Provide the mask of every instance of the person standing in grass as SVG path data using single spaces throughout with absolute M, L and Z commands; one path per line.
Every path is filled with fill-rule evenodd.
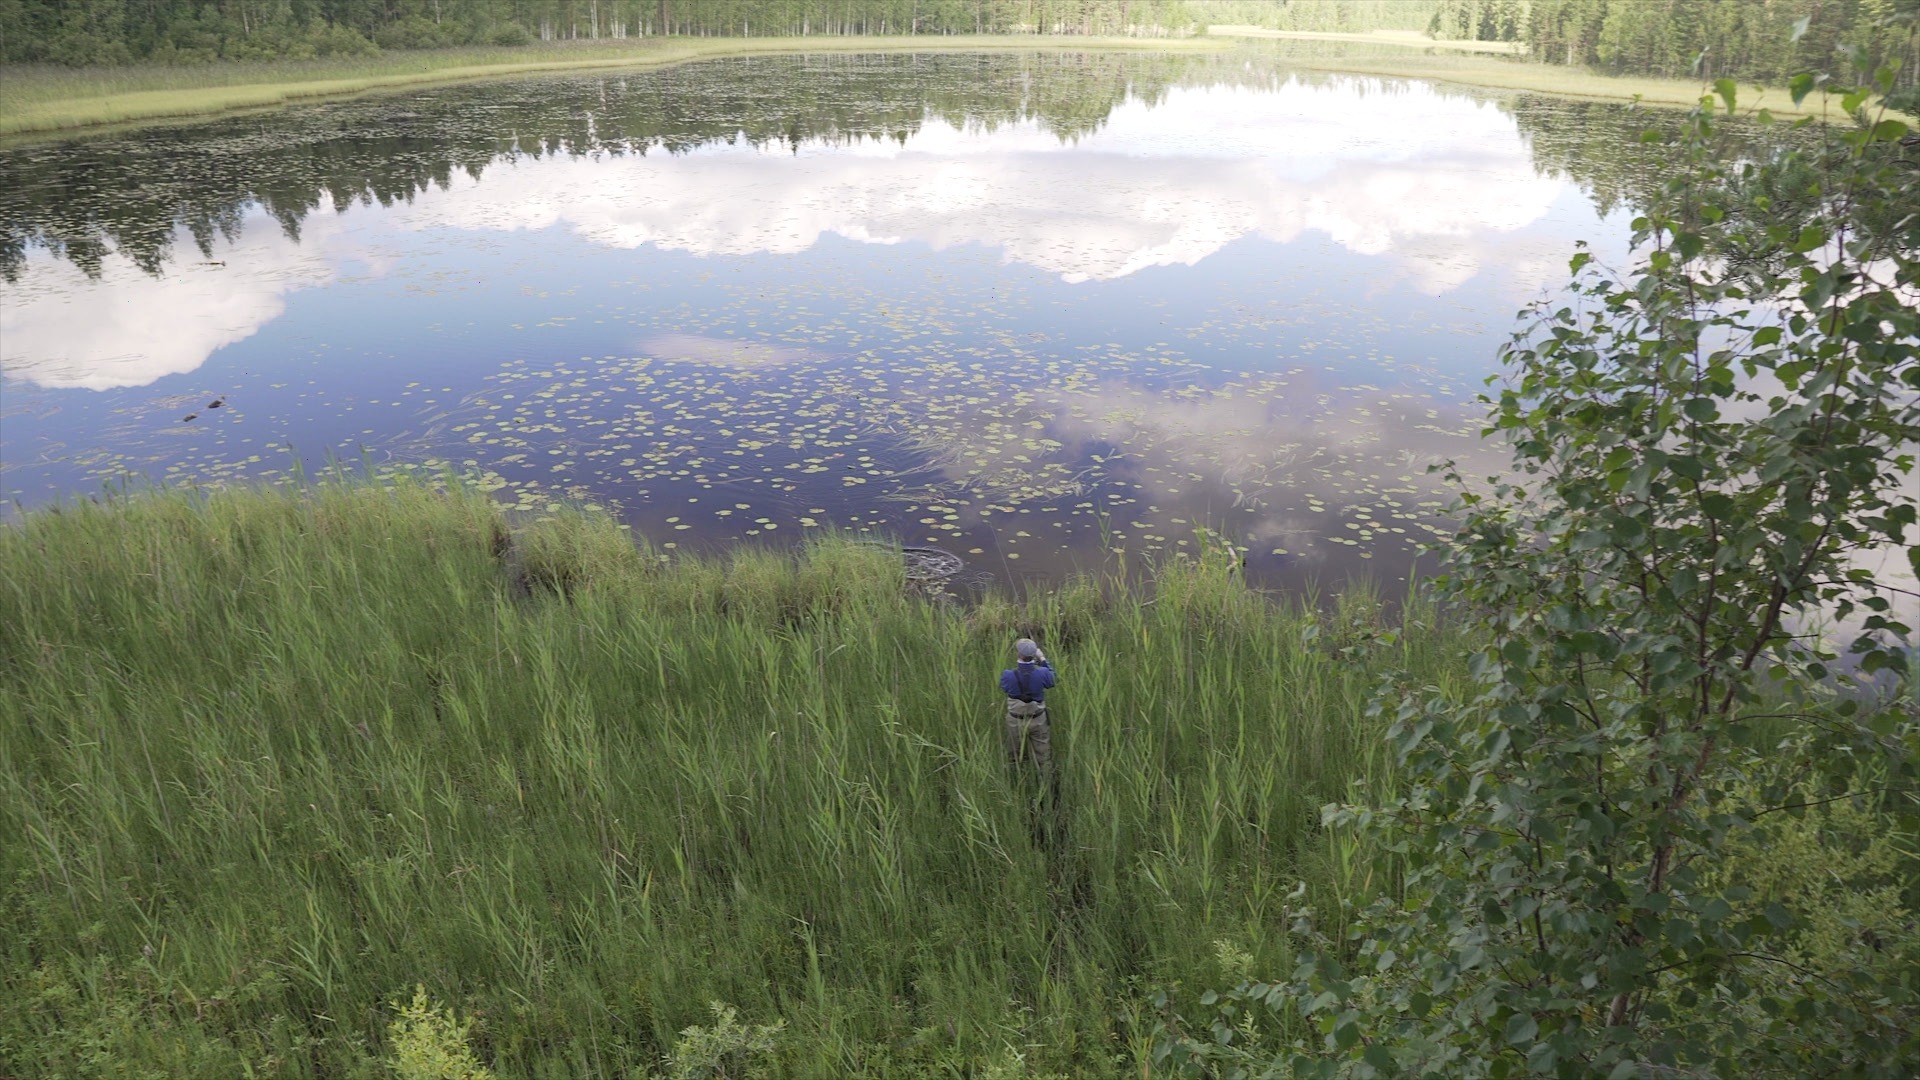
M 1007 698 L 1006 717 L 1007 751 L 1010 765 L 1018 767 L 1023 760 L 1031 759 L 1042 772 L 1049 770 L 1051 765 L 1050 731 L 1044 696 L 1046 690 L 1056 685 L 1056 673 L 1034 640 L 1022 638 L 1015 643 L 1016 666 L 1001 673 L 1000 686 Z

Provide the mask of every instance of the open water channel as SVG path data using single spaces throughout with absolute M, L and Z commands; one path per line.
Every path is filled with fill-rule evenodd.
M 470 472 L 525 514 L 591 500 L 665 550 L 790 541 L 832 526 L 943 548 L 1012 585 L 1192 550 L 1207 529 L 1246 547 L 1249 576 L 1279 588 L 1404 579 L 1451 495 L 1427 465 L 1456 458 L 1478 475 L 1499 470 L 1506 454 L 1480 439 L 1478 394 L 1524 303 L 1560 288 L 1576 240 L 1622 258 L 1632 189 L 1646 179 L 1623 147 L 1643 119 L 1625 111 L 1378 78 L 1296 74 L 1268 55 L 1046 54 L 792 57 L 449 87 L 115 135 L 0 148 L 0 490 L 16 511 L 130 482 L 275 480 L 328 465 Z

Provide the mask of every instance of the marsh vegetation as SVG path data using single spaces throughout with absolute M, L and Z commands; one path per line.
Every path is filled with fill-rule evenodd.
M 419 985 L 472 1021 L 472 1043 L 503 1075 L 640 1073 L 668 1060 L 684 1028 L 712 1023 L 708 1002 L 727 1002 L 747 1026 L 787 1022 L 771 1061 L 790 1074 L 942 1075 L 988 1065 L 1074 1073 L 1115 1071 L 1145 1057 L 1156 1021 L 1147 987 L 1218 982 L 1217 939 L 1285 968 L 1284 909 L 1301 879 L 1329 919 L 1379 887 L 1384 866 L 1318 826 L 1318 807 L 1388 770 L 1365 700 L 1387 658 L 1441 684 L 1454 678 L 1462 645 L 1416 607 L 1377 660 L 1342 653 L 1386 631 L 1376 599 L 1350 592 L 1331 613 L 1275 604 L 1245 586 L 1227 549 L 1164 566 L 1149 592 L 1076 583 L 1019 605 L 997 598 L 966 611 L 905 596 L 897 554 L 835 538 L 790 553 L 740 548 L 725 559 L 661 558 L 591 513 L 512 528 L 483 493 L 352 484 L 309 492 L 180 492 L 38 513 L 0 535 L 0 827 L 23 840 L 0 853 L 0 983 L 7 991 L 0 1045 L 18 1068 L 80 1076 L 109 1061 L 178 1074 L 353 1075 L 377 1067 L 386 1028 Z M 996 673 L 1019 634 L 1037 636 L 1064 673 L 1055 719 L 1057 789 L 1008 773 L 1001 757 Z

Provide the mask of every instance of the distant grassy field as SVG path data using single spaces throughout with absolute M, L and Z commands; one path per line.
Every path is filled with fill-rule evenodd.
M 1316 41 L 1417 48 L 1447 52 L 1483 53 L 1501 55 L 1523 55 L 1526 47 L 1520 43 L 1449 39 L 1436 39 L 1417 31 L 1379 30 L 1361 33 L 1277 30 L 1245 25 L 1213 25 L 1208 28 L 1208 36 L 1301 41 Z
M 1453 43 L 1423 42 L 1421 49 L 1390 40 L 1387 35 L 1351 35 L 1337 42 L 1332 35 L 1277 38 L 1265 34 L 1259 39 L 1248 39 L 1245 46 L 1276 54 L 1285 65 L 1314 70 L 1412 78 L 1579 99 L 1630 102 L 1659 107 L 1691 107 L 1712 89 L 1699 81 L 1599 74 L 1582 67 L 1537 63 L 1517 56 L 1446 48 Z M 1843 118 L 1836 104 L 1828 106 L 1818 94 L 1795 106 L 1785 89 L 1742 86 L 1739 99 L 1742 110 L 1763 106 L 1779 117 L 1820 116 L 1829 107 L 1836 118 Z
M 44 65 L 0 67 L 0 136 L 121 124 L 135 121 L 198 116 L 427 84 L 522 74 L 616 67 L 647 68 L 720 57 L 811 53 L 977 51 L 1052 49 L 1215 50 L 1232 47 L 1222 40 L 989 35 L 971 36 L 896 36 L 786 38 L 656 38 L 546 44 L 526 47 L 390 51 L 373 58 L 292 62 L 71 69 Z
M 1244 587 L 1225 554 L 1165 566 L 1151 589 L 1070 585 L 1021 607 L 999 598 L 967 611 L 908 597 L 897 554 L 840 540 L 785 554 L 742 548 L 725 561 L 661 560 L 602 519 L 578 513 L 510 529 L 484 495 L 352 485 L 288 492 L 173 493 L 35 512 L 0 532 L 0 831 L 0 1062 L 16 1075 L 380 1075 L 407 1041 L 389 1029 L 417 985 L 473 1024 L 425 1026 L 508 1075 L 631 1075 L 702 1062 L 720 1036 L 708 1002 L 727 1002 L 749 1029 L 784 1023 L 764 1053 L 735 1048 L 782 1076 L 1139 1075 L 1154 1021 L 1148 990 L 1180 983 L 1182 1000 L 1225 979 L 1216 941 L 1285 972 L 1288 894 L 1302 880 L 1328 928 L 1381 884 L 1379 863 L 1318 826 L 1317 808 L 1362 779 L 1384 782 L 1386 753 L 1363 706 L 1382 669 L 1403 664 L 1424 682 L 1449 683 L 1463 650 L 1416 608 L 1399 641 L 1358 658 L 1340 653 L 1378 627 L 1375 604 L 1353 592 L 1334 615 L 1280 605 Z M 1063 671 L 1054 707 L 1058 792 L 1004 767 L 996 675 L 1017 634 L 1037 636 Z

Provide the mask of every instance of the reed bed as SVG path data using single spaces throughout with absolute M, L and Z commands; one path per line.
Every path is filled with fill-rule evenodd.
M 0 852 L 0 1071 L 26 1075 L 385 1075 L 388 1025 L 416 985 L 472 1022 L 470 1047 L 504 1076 L 635 1076 L 671 1066 L 679 1034 L 727 1002 L 747 1024 L 786 1023 L 760 1064 L 775 1075 L 1139 1075 L 1155 1017 L 1144 1003 L 1155 986 L 1190 994 L 1223 980 L 1216 941 L 1285 972 L 1288 896 L 1301 881 L 1323 913 L 1375 892 L 1383 864 L 1319 829 L 1317 809 L 1360 780 L 1386 782 L 1386 758 L 1363 706 L 1382 668 L 1450 680 L 1460 649 L 1414 606 L 1396 643 L 1354 659 L 1377 608 L 1358 594 L 1333 613 L 1280 605 L 1243 585 L 1225 551 L 1160 566 L 1151 584 L 1077 582 L 1021 603 L 994 597 L 968 611 L 908 597 L 897 555 L 839 538 L 789 552 L 740 548 L 725 559 L 661 558 L 588 510 L 511 528 L 484 494 L 342 483 L 288 491 L 170 492 L 35 512 L 0 533 Z M 1062 671 L 1053 695 L 1056 783 L 1003 763 L 996 677 L 1017 634 L 1037 636 Z

